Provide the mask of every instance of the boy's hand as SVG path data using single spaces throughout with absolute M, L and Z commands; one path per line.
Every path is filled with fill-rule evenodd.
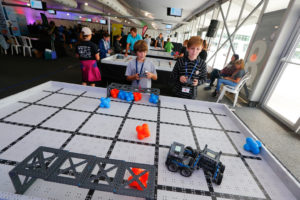
M 126 58 L 128 55 L 127 51 L 124 55 Z
M 198 84 L 198 79 L 194 79 L 193 82 L 193 86 L 197 86 Z
M 134 75 L 135 80 L 140 80 L 139 74 L 138 73 Z
M 187 81 L 187 77 L 185 76 L 180 76 L 180 82 L 182 83 L 186 83 Z
M 148 72 L 146 72 L 146 77 L 147 79 L 151 79 L 153 75 L 152 73 Z

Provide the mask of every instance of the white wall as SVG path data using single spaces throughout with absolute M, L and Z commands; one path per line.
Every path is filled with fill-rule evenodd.
M 273 47 L 270 47 L 273 49 L 268 59 L 254 90 L 252 93 L 251 97 L 251 101 L 258 102 L 260 102 L 264 92 L 276 70 L 277 64 L 279 63 L 282 56 L 284 50 L 289 40 L 297 22 L 300 16 L 299 14 L 300 12 L 300 1 L 296 0 L 290 2 L 290 4 L 288 8 L 287 14 L 285 17 L 284 21 L 280 27 L 280 32 L 277 38 Z

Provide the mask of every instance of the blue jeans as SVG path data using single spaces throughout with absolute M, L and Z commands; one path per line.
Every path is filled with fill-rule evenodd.
M 220 90 L 220 88 L 222 84 L 231 86 L 235 86 L 238 84 L 234 82 L 229 80 L 223 79 L 218 79 L 217 86 L 216 87 L 216 91 L 219 92 Z

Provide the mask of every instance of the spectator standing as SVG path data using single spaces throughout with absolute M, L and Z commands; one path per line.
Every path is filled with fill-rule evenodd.
M 116 39 L 114 43 L 114 53 L 121 53 L 122 51 L 121 45 L 122 45 L 120 42 L 120 41 L 122 37 L 119 35 L 115 37 L 117 38 Z
M 82 35 L 83 41 L 80 42 L 76 47 L 76 56 L 78 59 L 79 57 L 82 74 L 82 85 L 88 85 L 95 86 L 95 82 L 99 81 L 101 80 L 101 76 L 97 63 L 100 59 L 99 53 L 99 49 L 96 44 L 90 41 L 92 36 L 92 31 L 87 27 L 83 27 L 82 30 Z
M 147 43 L 148 47 L 148 49 L 150 49 L 151 39 L 148 35 L 147 33 L 145 36 L 144 42 L 145 41 Z
M 164 40 L 163 35 L 161 32 L 157 38 L 156 37 L 155 45 L 155 49 L 157 47 L 164 48 Z
M 206 61 L 207 57 L 207 55 L 208 45 L 206 40 L 203 40 L 203 48 L 199 55 L 199 56 L 202 60 Z
M 104 37 L 100 40 L 99 44 L 100 54 L 100 59 L 103 59 L 111 55 L 109 54 L 112 52 L 110 48 L 110 35 L 108 33 L 104 33 L 103 36 Z
M 165 46 L 165 48 L 166 52 L 167 52 L 171 53 L 173 48 L 174 48 L 174 46 L 170 41 L 170 37 L 169 39 L 168 37 L 167 42 Z
M 128 56 L 128 51 L 130 48 L 130 53 L 133 55 L 135 55 L 134 50 L 134 45 L 137 41 L 142 40 L 142 36 L 138 34 L 137 33 L 137 29 L 134 27 L 130 29 L 130 33 L 127 38 L 127 39 L 126 43 L 127 41 L 125 56 Z

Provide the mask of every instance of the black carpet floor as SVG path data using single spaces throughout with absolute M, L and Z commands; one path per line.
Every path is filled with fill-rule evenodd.
M 57 81 L 72 83 L 81 83 L 81 74 L 78 59 L 71 57 L 63 57 L 56 60 L 50 60 L 38 59 L 29 57 L 17 56 L 1 55 L 0 58 L 0 98 L 3 98 L 27 89 L 48 81 L 50 80 Z

